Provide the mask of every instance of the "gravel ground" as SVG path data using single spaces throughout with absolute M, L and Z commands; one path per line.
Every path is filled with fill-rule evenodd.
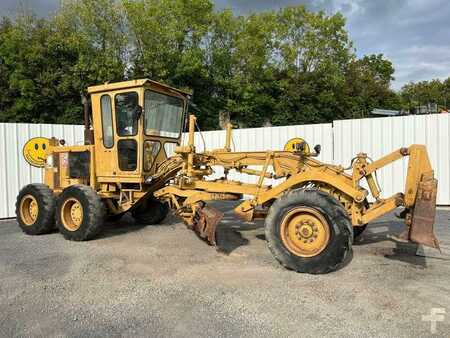
M 397 244 L 388 238 L 388 234 L 399 230 L 400 224 L 390 215 L 371 225 L 355 244 L 353 260 L 341 270 L 327 275 L 314 276 L 285 270 L 275 261 L 266 247 L 262 223 L 241 223 L 228 211 L 220 228 L 220 236 L 227 239 L 227 245 L 218 252 L 201 241 L 170 215 L 163 226 L 136 226 L 129 217 L 115 224 L 107 224 L 101 237 L 94 241 L 79 243 L 64 240 L 58 233 L 33 237 L 24 235 L 13 220 L 0 222 L 0 336 L 169 336 L 173 337 L 258 336 L 300 336 L 304 337 L 331 336 L 375 336 L 392 337 L 431 336 L 430 323 L 420 319 L 434 308 L 445 308 L 447 313 L 444 321 L 437 323 L 437 336 L 450 337 L 450 260 L 414 256 L 412 245 Z M 438 225 L 449 229 L 450 211 L 439 210 Z

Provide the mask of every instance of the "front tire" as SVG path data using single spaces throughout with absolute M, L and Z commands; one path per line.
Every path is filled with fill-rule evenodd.
M 358 226 L 354 226 L 353 229 L 354 235 L 354 239 L 356 239 L 360 237 L 365 230 L 367 226 L 367 224 L 363 224 L 365 225 Z
M 60 232 L 66 239 L 76 241 L 84 241 L 92 239 L 100 233 L 105 217 L 105 208 L 99 196 L 91 187 L 83 185 L 75 185 L 69 187 L 64 190 L 58 199 L 56 217 L 56 223 Z
M 132 210 L 132 216 L 138 223 L 148 225 L 155 225 L 160 223 L 164 220 L 167 215 L 169 211 L 169 207 L 167 203 L 163 203 L 155 199 L 149 199 L 145 201 L 140 205 L 135 208 L 137 209 Z
M 112 222 L 116 222 L 120 221 L 125 214 L 126 213 L 121 213 L 119 214 L 111 215 L 107 216 L 107 221 Z
M 55 227 L 54 212 L 55 214 L 55 199 L 52 190 L 47 185 L 41 184 L 30 184 L 26 186 L 19 192 L 16 203 L 16 218 L 19 225 L 23 232 L 29 235 L 38 235 L 51 232 Z
M 346 260 L 352 254 L 353 231 L 351 222 L 345 209 L 335 198 L 324 192 L 316 190 L 292 190 L 275 201 L 270 208 L 265 224 L 265 233 L 269 248 L 277 260 L 287 268 L 299 272 L 314 274 L 322 274 L 337 270 L 342 267 Z

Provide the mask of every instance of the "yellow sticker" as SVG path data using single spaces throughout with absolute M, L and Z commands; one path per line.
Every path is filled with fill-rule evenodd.
M 284 148 L 284 151 L 298 152 L 301 148 L 300 145 L 303 144 L 303 152 L 304 154 L 308 154 L 310 153 L 310 149 L 308 143 L 304 140 L 301 138 L 293 138 L 287 142 Z
M 49 147 L 49 139 L 42 137 L 31 138 L 24 146 L 23 149 L 23 155 L 26 161 L 33 166 L 42 168 L 44 167 Z

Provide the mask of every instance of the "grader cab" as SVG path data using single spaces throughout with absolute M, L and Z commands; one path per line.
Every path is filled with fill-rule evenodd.
M 405 218 L 406 230 L 398 238 L 438 248 L 438 242 L 433 233 L 437 185 L 425 146 L 418 145 L 402 148 L 374 162 L 362 153 L 355 156 L 349 168 L 323 163 L 314 158 L 320 153 L 320 146 L 315 146 L 313 152 L 304 140 L 298 138 L 287 144 L 284 150 L 260 152 L 237 152 L 231 150 L 232 128 L 228 125 L 226 141 L 223 148 L 197 153 L 194 143 L 196 118 L 191 114 L 186 120 L 191 94 L 146 79 L 88 87 L 93 111 L 85 113 L 85 145 L 66 146 L 64 140 L 50 139 L 44 153 L 44 184 L 31 184 L 24 187 L 17 196 L 16 211 L 18 223 L 25 233 L 35 235 L 50 232 L 56 227 L 66 239 L 80 241 L 93 239 L 100 233 L 105 218 L 118 219 L 128 211 L 139 223 L 154 224 L 161 223 L 171 208 L 187 225 L 209 244 L 216 245 L 216 227 L 223 216 L 221 212 L 207 205 L 207 201 L 224 200 L 240 201 L 234 211 L 244 222 L 265 217 L 265 235 L 269 248 L 277 260 L 285 267 L 299 272 L 326 273 L 340 268 L 349 256 L 354 238 L 360 235 L 368 223 L 399 207 L 405 208 L 400 215 Z M 405 156 L 410 156 L 404 192 L 382 199 L 375 171 Z M 234 181 L 228 178 L 230 170 L 257 177 L 255 185 Z M 223 177 L 214 180 L 208 179 L 216 166 L 224 167 Z M 187 144 L 181 144 L 181 137 L 187 119 L 188 134 Z M 267 185 L 267 179 L 277 179 L 277 185 Z M 369 189 L 361 187 L 364 179 Z

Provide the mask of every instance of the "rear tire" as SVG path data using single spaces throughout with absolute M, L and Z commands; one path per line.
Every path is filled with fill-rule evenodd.
M 29 184 L 21 189 L 18 195 L 16 203 L 16 218 L 19 225 L 23 232 L 29 235 L 38 235 L 51 232 L 55 227 L 54 212 L 55 214 L 55 198 L 53 192 L 47 185 L 41 184 Z
M 167 215 L 169 211 L 169 207 L 167 203 L 163 203 L 154 199 L 149 199 L 144 202 L 131 212 L 133 217 L 138 223 L 148 225 L 153 225 L 161 223 Z
M 316 190 L 292 190 L 275 201 L 270 208 L 265 224 L 265 235 L 270 250 L 277 260 L 287 268 L 299 272 L 315 274 L 322 274 L 337 270 L 341 267 L 352 254 L 353 228 L 347 213 L 341 204 L 332 196 L 324 192 Z
M 100 233 L 105 217 L 105 207 L 99 196 L 91 187 L 83 185 L 74 185 L 65 189 L 59 197 L 57 203 L 56 221 L 58 229 L 67 240 L 80 241 L 84 241 L 92 239 Z

